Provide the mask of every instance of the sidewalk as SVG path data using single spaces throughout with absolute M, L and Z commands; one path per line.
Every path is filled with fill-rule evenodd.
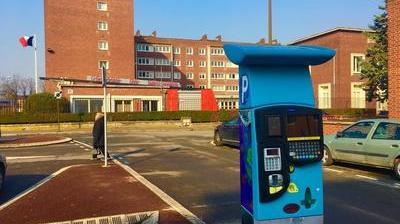
M 67 138 L 59 135 L 39 134 L 32 134 L 28 135 L 12 135 L 4 136 L 0 138 L 0 149 L 14 148 L 27 147 L 42 146 L 47 145 L 58 144 L 68 142 L 72 140 L 71 138 Z
M 110 167 L 104 168 L 99 165 L 86 165 L 71 167 L 30 193 L 24 196 L 0 211 L 0 223 L 9 224 L 13 224 L 48 223 L 92 218 L 155 211 L 159 212 L 158 223 L 167 223 L 184 224 L 191 223 L 140 182 L 120 167 L 111 163 Z

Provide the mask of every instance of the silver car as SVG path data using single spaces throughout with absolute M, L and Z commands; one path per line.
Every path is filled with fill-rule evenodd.
M 337 134 L 324 136 L 324 157 L 323 161 L 324 165 L 330 165 L 335 161 L 341 161 L 365 165 L 369 166 L 380 167 L 393 170 L 396 177 L 400 179 L 400 121 L 387 119 L 370 119 L 368 120 L 361 120 L 339 132 Z

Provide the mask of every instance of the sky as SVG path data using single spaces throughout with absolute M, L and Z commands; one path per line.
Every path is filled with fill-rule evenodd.
M 140 30 L 144 35 L 148 35 L 155 31 L 161 37 L 189 38 L 200 39 L 203 34 L 207 34 L 210 39 L 222 34 L 224 41 L 256 42 L 267 35 L 267 0 L 134 0 L 134 30 Z M 383 0 L 273 0 L 273 37 L 283 44 L 288 43 L 297 39 L 338 27 L 367 28 L 372 22 L 375 14 L 381 13 L 378 6 L 383 4 Z M 34 72 L 34 53 L 33 48 L 22 48 L 18 40 L 20 36 L 37 34 L 38 44 L 38 58 L 39 76 L 44 76 L 45 72 L 44 67 L 44 15 L 43 0 L 1 0 L 0 15 L 0 21 L 2 21 L 2 30 L 0 37 L 0 79 L 10 75 L 33 76 Z

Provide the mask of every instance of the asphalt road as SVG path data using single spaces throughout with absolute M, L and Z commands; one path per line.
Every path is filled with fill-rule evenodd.
M 216 147 L 211 144 L 212 136 L 212 130 L 192 131 L 186 129 L 161 131 L 132 129 L 123 131 L 113 130 L 109 137 L 110 152 L 122 162 L 130 166 L 207 223 L 240 223 L 239 173 L 238 150 L 233 148 L 225 147 Z M 400 182 L 392 177 L 390 172 L 385 170 L 342 164 L 338 164 L 324 169 L 325 211 L 325 224 L 350 223 L 374 223 L 391 224 L 398 223 L 400 216 L 398 209 L 400 205 Z M 51 173 L 65 166 L 83 163 L 93 163 L 89 158 L 89 153 L 84 145 L 75 142 L 53 146 L 2 151 L 8 156 L 15 159 L 9 160 L 10 165 L 4 192 L 0 196 L 0 203 L 4 202 L 10 198 Z M 91 144 L 90 132 L 81 133 L 70 133 L 69 136 L 80 142 Z

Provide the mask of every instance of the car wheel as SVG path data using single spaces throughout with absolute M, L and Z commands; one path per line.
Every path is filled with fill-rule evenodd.
M 400 179 L 400 158 L 398 158 L 395 160 L 394 169 L 394 173 L 397 178 Z
M 223 145 L 221 136 L 220 135 L 219 131 L 215 131 L 214 136 L 214 144 L 217 146 L 221 146 Z
M 322 160 L 324 166 L 329 166 L 333 164 L 333 161 L 332 156 L 328 147 L 324 146 L 324 154 Z

